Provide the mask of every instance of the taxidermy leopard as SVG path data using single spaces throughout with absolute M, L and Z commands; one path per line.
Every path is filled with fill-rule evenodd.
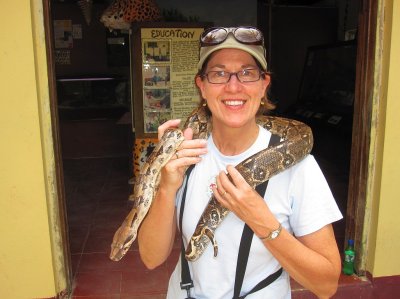
M 161 19 L 161 13 L 159 8 L 154 0 L 114 0 L 106 9 L 101 16 L 100 20 L 105 26 L 111 30 L 118 29 L 122 29 L 129 30 L 132 22 L 153 21 L 157 21 Z

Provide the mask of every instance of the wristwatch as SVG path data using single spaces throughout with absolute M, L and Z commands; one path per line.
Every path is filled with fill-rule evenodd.
M 282 229 L 282 227 L 281 223 L 279 223 L 279 227 L 275 230 L 271 231 L 266 237 L 259 237 L 259 239 L 264 240 L 271 240 L 276 239 L 279 235 Z

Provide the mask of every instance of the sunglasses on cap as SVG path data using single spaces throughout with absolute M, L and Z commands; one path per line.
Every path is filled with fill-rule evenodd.
M 258 29 L 254 27 L 248 26 L 242 26 L 240 27 L 213 27 L 208 29 L 201 34 L 200 39 L 200 45 L 201 47 L 218 45 L 224 42 L 227 38 L 230 33 L 232 34 L 237 41 L 243 44 L 254 45 L 264 45 L 264 40 L 262 32 Z

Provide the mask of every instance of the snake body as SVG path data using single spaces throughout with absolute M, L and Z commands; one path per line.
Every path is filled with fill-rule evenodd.
M 182 130 L 168 129 L 164 134 L 155 148 L 141 168 L 140 173 L 134 187 L 133 206 L 131 210 L 115 233 L 113 239 L 111 246 L 110 259 L 114 261 L 119 261 L 127 252 L 137 236 L 137 231 L 141 223 L 147 214 L 158 188 L 161 168 L 169 161 L 176 151 L 177 147 L 184 141 Z
M 271 132 L 281 137 L 281 142 L 274 146 L 261 151 L 241 162 L 236 167 L 248 184 L 254 188 L 270 178 L 297 163 L 310 153 L 313 145 L 313 138 L 311 130 L 307 125 L 294 120 L 271 116 L 257 116 L 257 123 Z M 134 200 L 134 206 L 114 235 L 111 247 L 110 259 L 118 261 L 125 255 L 136 238 L 138 229 L 149 209 L 153 199 L 158 189 L 159 177 L 161 169 L 171 158 L 183 140 L 183 132 L 178 129 L 169 129 L 165 133 L 156 147 L 142 168 L 138 179 L 135 185 Z M 199 220 L 194 233 L 190 240 L 185 253 L 186 258 L 191 261 L 197 260 L 211 241 L 214 248 L 214 257 L 218 252 L 218 248 L 214 233 L 216 229 L 228 214 L 229 210 L 220 205 L 213 196 Z M 207 115 L 204 108 L 199 108 L 192 112 L 184 125 L 184 129 L 190 127 L 193 131 L 193 138 L 207 138 L 211 131 L 211 121 Z
M 310 153 L 313 145 L 313 136 L 311 130 L 308 126 L 301 122 L 286 118 L 270 116 L 257 116 L 257 123 L 272 133 L 281 136 L 281 141 L 275 146 L 267 148 L 251 156 L 235 166 L 246 181 L 252 188 L 268 180 L 275 175 L 287 169 L 300 161 Z M 206 249 L 207 245 L 211 242 L 214 248 L 214 256 L 218 255 L 218 246 L 215 237 L 215 231 L 230 211 L 224 207 L 222 207 L 213 195 L 199 220 L 195 230 L 188 244 L 185 254 L 186 259 L 190 261 L 194 261 L 198 259 Z

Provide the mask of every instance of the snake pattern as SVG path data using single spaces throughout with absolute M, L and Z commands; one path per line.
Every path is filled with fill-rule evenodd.
M 271 132 L 280 136 L 282 140 L 275 146 L 267 148 L 244 160 L 235 167 L 249 184 L 253 188 L 300 161 L 310 153 L 313 145 L 313 136 L 310 128 L 302 122 L 274 116 L 257 116 L 257 123 Z M 158 189 L 159 177 L 161 169 L 171 158 L 183 140 L 182 130 L 176 129 L 167 129 L 157 146 L 141 169 L 139 177 L 135 185 L 134 198 L 134 206 L 114 235 L 110 255 L 111 260 L 118 261 L 125 255 L 136 238 L 138 228 L 145 217 L 151 205 L 153 199 Z M 195 261 L 200 257 L 211 241 L 214 249 L 214 256 L 218 255 L 218 247 L 215 237 L 215 231 L 230 211 L 221 205 L 213 196 L 205 209 L 188 244 L 185 255 L 189 261 Z M 184 125 L 184 129 L 190 127 L 193 131 L 193 138 L 207 138 L 211 131 L 212 124 L 203 107 L 193 111 Z
M 110 259 L 114 261 L 119 261 L 125 255 L 136 238 L 138 229 L 141 223 L 147 214 L 158 188 L 160 176 L 160 172 L 163 166 L 169 161 L 176 151 L 177 147 L 182 143 L 184 139 L 182 131 L 177 129 L 167 129 L 162 137 L 146 161 L 140 171 L 137 181 L 135 182 L 133 198 L 133 206 L 131 210 L 115 233 L 113 239 L 111 246 Z

